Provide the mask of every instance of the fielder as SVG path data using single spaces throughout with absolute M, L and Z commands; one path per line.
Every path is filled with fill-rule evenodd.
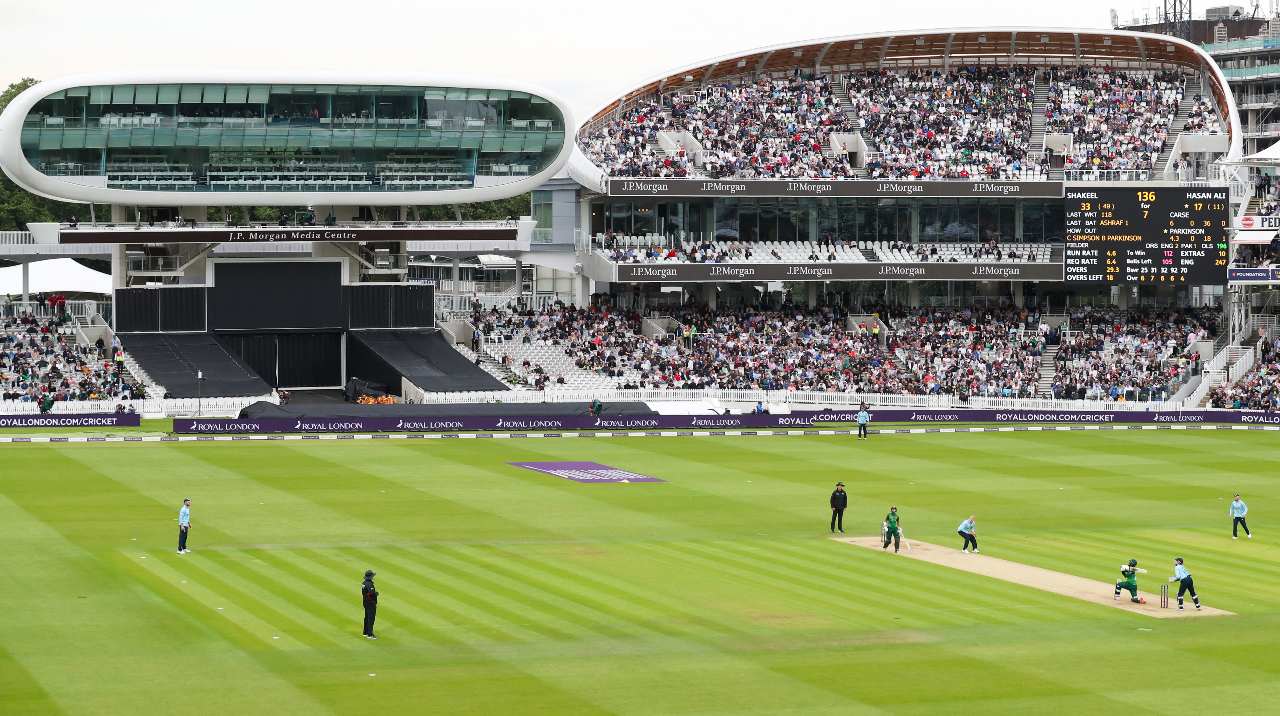
M 1233 539 L 1238 539 L 1238 529 L 1243 527 L 1247 538 L 1251 539 L 1251 534 L 1246 521 L 1246 516 L 1248 512 L 1248 508 L 1241 498 L 1239 494 L 1236 494 L 1229 508 L 1229 515 L 1232 519 L 1232 533 Z
M 901 539 L 900 520 L 896 506 L 891 506 L 890 511 L 886 516 L 882 524 L 883 550 L 887 548 L 891 542 L 894 544 L 895 554 L 899 552 Z
M 1183 558 L 1177 556 L 1174 560 L 1174 576 L 1170 578 L 1169 582 L 1179 582 L 1179 587 L 1177 597 L 1179 611 L 1184 609 L 1184 593 L 1189 592 L 1191 596 L 1196 609 L 1201 609 L 1201 605 L 1194 586 L 1194 582 L 1190 573 L 1185 567 Z
M 1130 559 L 1127 564 L 1123 565 L 1120 569 L 1123 578 L 1115 584 L 1114 600 L 1119 600 L 1122 589 L 1130 592 L 1131 596 L 1131 602 L 1136 603 L 1145 603 L 1145 600 L 1138 597 L 1137 573 L 1145 573 L 1148 571 L 1138 567 L 1138 561 L 1135 559 Z

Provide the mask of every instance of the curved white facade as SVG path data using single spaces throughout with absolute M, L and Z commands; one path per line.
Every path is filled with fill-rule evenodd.
M 461 78 L 278 73 L 164 73 L 98 74 L 67 77 L 41 83 L 16 96 L 0 116 L 0 166 L 15 183 L 34 193 L 59 200 L 145 206 L 319 205 L 404 206 L 478 202 L 509 198 L 532 190 L 562 170 L 573 149 L 574 122 L 567 104 L 537 87 Z M 432 183 L 397 179 L 384 182 L 371 171 L 359 190 L 345 190 L 340 181 L 281 181 L 282 172 L 229 183 L 219 179 L 241 179 L 231 170 L 215 176 L 196 171 L 174 172 L 182 181 L 133 180 L 144 189 L 108 177 L 107 153 L 114 151 L 116 136 L 156 126 L 156 137 L 182 132 L 215 133 L 207 116 L 183 118 L 175 94 L 171 117 L 141 105 L 144 92 L 152 102 L 157 88 L 183 88 L 183 106 L 208 109 L 215 105 L 186 105 L 186 88 L 206 87 L 205 100 L 218 86 L 226 89 L 225 100 L 220 91 L 218 111 L 231 104 L 231 88 L 264 88 L 258 117 L 240 107 L 217 121 L 256 127 L 238 132 L 281 137 L 280 143 L 252 150 L 286 160 L 290 150 L 339 152 L 336 144 L 313 145 L 296 141 L 308 133 L 357 134 L 369 144 L 353 146 L 384 155 L 366 160 L 368 165 L 388 166 L 381 159 L 406 162 L 448 149 L 462 156 L 470 150 L 469 175 L 462 181 Z M 471 116 L 471 109 L 457 109 L 457 116 L 433 119 L 425 113 L 432 96 L 462 106 L 475 97 L 490 98 L 493 106 L 534 102 L 539 119 Z M 88 91 L 109 97 L 116 87 L 116 103 L 92 105 L 101 116 L 49 117 L 31 111 L 45 100 L 83 95 L 82 107 L 90 101 Z M 80 154 L 70 165 L 101 149 L 101 165 L 63 175 L 42 171 L 30 161 L 32 152 Z M 268 115 L 277 99 L 300 102 L 303 95 L 277 96 L 278 89 L 311 89 L 314 114 L 280 118 Z M 329 117 L 322 116 L 317 90 L 327 89 L 340 100 L 371 108 L 340 116 L 332 96 L 328 103 Z M 70 151 L 57 144 L 59 135 L 79 132 L 111 136 L 91 146 L 78 134 Z M 179 146 L 126 144 L 121 151 L 129 162 L 137 156 Z M 541 154 L 519 166 L 510 159 L 534 141 L 520 138 L 537 135 Z M 180 149 L 248 153 L 248 144 L 234 150 L 207 144 L 186 144 Z M 394 119 L 374 120 L 383 105 L 403 104 Z M 119 106 L 137 116 L 119 119 Z M 206 129 L 181 129 L 183 120 Z M 128 102 L 120 102 L 121 88 L 128 88 Z M 363 128 L 339 129 L 346 122 Z M 379 97 L 379 88 L 395 98 Z M 496 159 L 484 160 L 486 150 Z M 136 129 L 120 129 L 121 122 Z M 165 167 L 157 156 L 155 167 Z

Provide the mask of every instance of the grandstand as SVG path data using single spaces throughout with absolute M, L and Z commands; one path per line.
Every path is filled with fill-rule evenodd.
M 1241 300 L 1207 252 L 1164 261 L 1143 253 L 1122 276 L 1091 276 L 1081 228 L 1080 196 L 1111 202 L 1149 191 L 1231 219 L 1266 208 L 1235 163 L 1241 139 L 1236 108 L 1224 76 L 1198 47 L 1169 38 L 1122 31 L 987 29 L 854 36 L 741 53 L 670 72 L 621 95 L 576 129 L 564 106 L 541 90 L 482 82 L 465 87 L 307 78 L 132 76 L 45 83 L 18 97 L 0 120 L 0 164 L 24 187 L 70 200 L 108 202 L 111 214 L 36 226 L 0 251 L 18 264 L 58 251 L 112 267 L 113 299 L 73 316 L 66 342 L 92 357 L 96 341 L 121 349 L 119 368 L 92 377 L 86 390 L 63 387 L 61 412 L 116 400 L 153 414 L 239 410 L 256 401 L 306 400 L 305 393 L 417 404 L 642 399 L 700 410 L 739 409 L 760 399 L 783 405 L 917 405 L 1178 408 L 1256 395 L 1264 342 L 1274 331 L 1267 303 Z M 529 216 L 489 222 L 421 222 L 416 206 L 511 197 L 530 190 Z M 1227 249 L 1233 269 L 1270 270 L 1275 246 L 1256 239 Z M 279 222 L 232 220 L 232 206 L 281 206 Z M 14 411 L 41 409 L 19 396 Z

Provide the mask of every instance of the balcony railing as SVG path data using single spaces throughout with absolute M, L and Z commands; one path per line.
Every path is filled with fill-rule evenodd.
M 1228 80 L 1237 79 L 1248 79 L 1272 75 L 1280 75 L 1280 63 L 1272 63 L 1249 67 L 1233 68 L 1223 68 L 1222 73 Z
M 1082 169 L 1070 169 L 1063 172 L 1065 181 L 1092 181 L 1096 182 L 1119 181 L 1146 181 L 1151 179 L 1153 174 L 1152 170 L 1126 170 L 1122 169 L 1110 170 Z

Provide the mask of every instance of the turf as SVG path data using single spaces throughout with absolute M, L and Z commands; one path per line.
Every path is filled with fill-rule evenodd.
M 1268 711 L 1280 700 L 1280 548 L 1266 525 L 1280 498 L 1276 436 L 1261 432 L 1130 432 L 886 435 L 867 441 L 817 436 L 4 446 L 0 489 L 0 701 L 3 713 L 620 713 L 1034 713 L 1123 709 L 1126 713 Z M 983 553 L 1109 581 L 1122 561 L 1134 556 L 1152 571 L 1139 584 L 1154 591 L 1175 554 L 1185 557 L 1206 603 L 1239 613 L 1214 619 L 1157 620 L 828 540 L 826 497 L 837 478 L 849 484 L 846 530 L 871 535 L 890 503 L 899 505 L 909 537 L 950 545 L 960 519 L 976 512 Z M 580 484 L 507 465 L 529 460 L 590 460 L 664 478 L 657 484 Z M 359 580 L 365 568 L 376 568 L 383 598 L 376 643 L 359 638 Z M 1257 539 L 1231 541 L 1226 504 L 1232 491 L 1245 493 Z M 174 555 L 176 509 L 183 496 L 193 497 L 192 555 Z

